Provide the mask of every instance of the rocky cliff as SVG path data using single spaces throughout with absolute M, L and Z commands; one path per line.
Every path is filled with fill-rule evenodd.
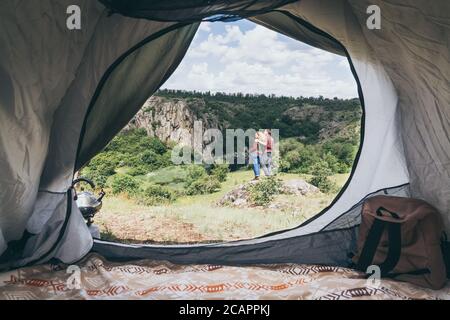
M 205 103 L 203 99 L 170 99 L 154 96 L 147 100 L 145 104 L 124 130 L 128 130 L 134 128 L 144 128 L 147 132 L 149 136 L 158 138 L 162 141 L 166 143 L 170 142 L 182 145 L 191 145 L 193 137 L 194 125 L 194 121 L 202 121 L 203 130 L 211 128 L 219 128 L 219 123 L 217 117 L 202 111 L 205 109 Z M 209 143 L 205 140 L 205 144 Z
M 196 96 L 192 93 L 178 96 L 154 96 L 147 100 L 142 108 L 125 129 L 138 128 L 144 128 L 149 136 L 156 137 L 166 143 L 170 142 L 183 145 L 192 145 L 194 129 L 194 122 L 201 120 L 203 132 L 209 128 L 228 129 L 241 129 L 245 130 L 249 128 L 258 129 L 265 128 L 280 129 L 281 138 L 294 137 L 306 139 L 315 143 L 337 138 L 342 138 L 349 140 L 359 137 L 361 110 L 359 104 L 352 100 L 329 100 L 314 104 L 282 98 L 267 98 L 232 96 Z M 208 145 L 211 141 L 203 141 L 203 146 Z
M 359 116 L 355 117 L 355 110 L 327 110 L 327 108 L 323 106 L 313 105 L 304 105 L 300 107 L 296 106 L 290 108 L 283 112 L 282 116 L 288 117 L 290 122 L 305 122 L 305 121 L 317 123 L 319 124 L 320 130 L 318 134 L 319 141 L 323 141 L 332 138 L 344 137 L 345 138 L 358 136 L 360 128 Z

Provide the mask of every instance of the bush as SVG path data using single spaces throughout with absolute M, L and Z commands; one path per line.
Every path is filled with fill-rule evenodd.
M 221 185 L 220 182 L 217 177 L 213 176 L 209 176 L 205 175 L 199 179 L 193 181 L 188 185 L 186 189 L 186 193 L 187 195 L 191 195 L 208 194 L 216 192 L 220 189 Z
M 337 173 L 345 173 L 347 169 L 346 165 L 338 160 L 334 155 L 328 152 L 322 155 L 322 159 L 328 164 L 328 168 L 330 169 L 332 174 Z
M 282 154 L 286 154 L 287 152 L 292 151 L 296 149 L 301 149 L 305 146 L 300 142 L 298 141 L 294 138 L 287 138 L 289 139 L 285 139 L 280 142 L 280 153 Z
M 249 192 L 251 202 L 255 205 L 260 206 L 266 206 L 273 200 L 274 196 L 280 193 L 282 188 L 282 181 L 272 176 L 271 176 L 251 185 L 248 190 Z
M 357 144 L 352 144 L 350 140 L 341 138 L 337 138 L 326 142 L 322 145 L 322 154 L 330 154 L 334 156 L 338 160 L 339 166 L 336 168 L 330 168 L 336 173 L 345 173 L 349 171 L 353 164 L 356 153 L 357 148 Z
M 128 167 L 136 167 L 140 165 L 141 165 L 141 160 L 138 153 L 134 155 L 132 154 L 126 154 L 126 155 L 122 161 L 121 160 L 120 165 Z
M 280 159 L 280 163 L 279 170 L 282 172 L 290 172 L 291 167 L 291 163 L 285 159 Z
M 188 186 L 195 181 L 207 176 L 207 172 L 206 172 L 205 168 L 199 165 L 189 165 L 187 168 L 186 187 L 190 187 Z
M 216 164 L 211 171 L 210 175 L 214 177 L 216 177 L 219 182 L 223 182 L 226 181 L 228 173 L 229 173 L 229 165 L 227 164 L 222 164 L 218 165 Z
M 208 175 L 206 169 L 199 165 L 190 165 L 187 169 L 187 173 L 185 185 L 186 194 L 191 195 L 208 194 L 213 193 L 219 190 L 221 186 L 221 181 L 225 181 L 228 171 L 228 166 L 224 165 L 216 166 L 210 171 L 211 175 Z
M 304 144 L 292 138 L 281 141 L 280 146 L 280 156 L 281 154 L 280 169 L 282 172 L 303 173 L 312 173 L 314 165 L 318 162 L 322 160 L 328 163 L 328 166 L 332 173 L 347 173 L 352 166 L 354 159 L 357 146 L 352 144 L 351 140 L 347 138 L 338 138 L 324 142 L 323 144 L 312 145 Z
M 174 192 L 167 188 L 159 185 L 150 185 L 141 190 L 139 197 L 139 202 L 145 205 L 152 206 L 161 204 L 170 203 L 176 200 L 176 196 Z
M 150 170 L 154 170 L 160 168 L 162 164 L 161 157 L 161 156 L 154 151 L 152 150 L 146 150 L 139 155 L 139 162 L 144 165 L 146 165 L 149 169 Z
M 109 182 L 109 186 L 110 186 L 113 194 L 116 195 L 122 193 L 126 193 L 130 195 L 134 195 L 138 192 L 139 186 L 138 182 L 136 179 L 129 175 L 122 174 L 118 174 L 113 176 Z
M 88 167 L 82 169 L 79 176 L 82 177 L 86 178 L 94 182 L 96 186 L 100 188 L 104 188 L 106 185 L 107 180 L 109 176 L 110 175 L 104 175 L 99 172 Z
M 149 148 L 147 149 L 153 150 L 156 154 L 161 155 L 162 155 L 168 151 L 168 149 L 164 143 L 160 140 L 158 138 L 152 137 L 154 138 L 148 138 L 148 140 L 146 146 Z
M 101 153 L 92 159 L 86 167 L 82 169 L 80 175 L 93 181 L 97 186 L 102 188 L 105 187 L 107 179 L 111 176 L 115 174 L 115 170 L 118 165 L 119 160 L 116 153 L 112 152 L 108 152 L 104 153 Z
M 301 149 L 297 149 L 287 152 L 284 157 L 282 167 L 284 171 L 289 163 L 288 170 L 289 172 L 300 173 L 310 173 L 312 168 L 313 164 L 319 161 L 320 159 L 319 155 L 315 149 L 311 146 L 305 146 Z
M 148 173 L 148 169 L 147 167 L 143 165 L 138 165 L 140 166 L 132 167 L 126 172 L 126 173 L 131 176 L 137 176 L 144 175 Z
M 126 131 L 122 132 L 115 137 L 106 148 L 105 151 L 109 152 L 114 151 L 124 154 L 131 154 L 133 155 L 138 154 L 147 150 L 152 150 L 158 154 L 162 154 L 167 151 L 167 147 L 157 138 L 153 137 L 149 137 L 145 129 L 140 128 L 138 129 L 133 129 Z
M 329 167 L 327 162 L 324 161 L 320 161 L 313 166 L 312 171 L 313 176 L 309 182 L 313 185 L 319 188 L 322 192 L 326 193 L 330 193 L 335 192 L 337 188 L 336 184 L 329 179 L 329 176 L 333 173 Z

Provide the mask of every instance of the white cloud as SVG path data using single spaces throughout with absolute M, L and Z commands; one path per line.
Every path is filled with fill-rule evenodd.
M 224 33 L 214 33 L 210 24 L 202 23 L 200 28 L 203 34 L 203 39 L 197 38 L 188 52 L 180 67 L 164 86 L 167 88 L 218 92 L 216 91 L 272 94 L 294 96 L 319 96 L 332 97 L 336 96 L 346 98 L 357 96 L 356 84 L 351 75 L 346 59 L 306 45 L 299 43 L 280 35 L 261 26 L 256 25 L 253 29 L 243 32 L 238 25 L 226 25 Z M 207 38 L 204 32 L 209 32 Z
M 211 32 L 211 23 L 209 22 L 202 22 L 200 25 L 198 30 L 201 32 Z
M 349 68 L 349 64 L 348 60 L 343 58 L 343 59 L 340 60 L 338 64 L 339 67 L 348 68 Z

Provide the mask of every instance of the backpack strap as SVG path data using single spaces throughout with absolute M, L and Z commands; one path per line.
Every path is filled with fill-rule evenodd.
M 389 244 L 388 253 L 385 261 L 379 266 L 381 271 L 381 276 L 385 276 L 394 269 L 398 262 L 400 258 L 401 252 L 401 223 L 388 223 L 388 230 Z
M 388 222 L 380 219 L 375 219 L 370 229 L 356 267 L 358 269 L 365 272 L 372 263 L 382 235 L 387 226 L 388 232 L 388 253 L 384 262 L 379 265 L 382 277 L 386 275 L 395 268 L 400 258 L 401 250 L 401 224 L 399 223 Z M 393 218 L 398 218 L 397 214 L 381 207 L 377 211 L 377 215 L 382 216 L 382 210 L 388 212 Z
M 386 275 L 387 278 L 391 278 L 393 279 L 399 276 L 406 275 L 417 276 L 426 275 L 424 274 L 429 274 L 432 272 L 427 268 L 423 268 L 421 269 L 415 270 L 407 272 L 399 273 L 390 273 Z

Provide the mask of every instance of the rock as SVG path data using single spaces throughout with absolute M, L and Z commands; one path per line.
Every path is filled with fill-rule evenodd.
M 239 207 L 246 206 L 248 203 L 247 199 L 241 198 L 236 199 L 233 203 L 233 205 Z
M 290 108 L 283 112 L 283 116 L 287 116 L 294 121 L 303 121 L 307 120 L 313 122 L 320 122 L 321 118 L 326 112 L 325 108 L 322 106 L 309 105 L 305 105 L 300 107 L 296 106 Z
M 249 195 L 247 189 L 249 184 L 245 185 L 239 185 L 238 187 L 224 195 L 218 202 L 217 204 L 220 206 L 225 206 L 244 207 L 248 205 L 248 201 Z
M 316 187 L 312 185 L 301 179 L 292 179 L 294 180 L 289 180 L 283 183 L 283 193 L 289 194 L 300 195 L 308 195 L 308 194 L 320 192 L 320 190 Z
M 205 112 L 196 112 L 205 109 L 205 103 L 203 99 L 170 99 L 154 96 L 147 100 L 141 109 L 123 130 L 128 130 L 136 128 L 144 128 L 150 137 L 158 137 L 163 143 L 173 142 L 180 145 L 184 145 L 188 146 L 192 145 L 195 121 L 202 121 L 202 126 L 203 130 L 211 128 L 219 128 L 218 119 Z M 204 145 L 208 145 L 211 141 L 204 141 Z
M 273 203 L 269 205 L 268 208 L 269 209 L 281 209 L 283 206 L 277 203 Z

